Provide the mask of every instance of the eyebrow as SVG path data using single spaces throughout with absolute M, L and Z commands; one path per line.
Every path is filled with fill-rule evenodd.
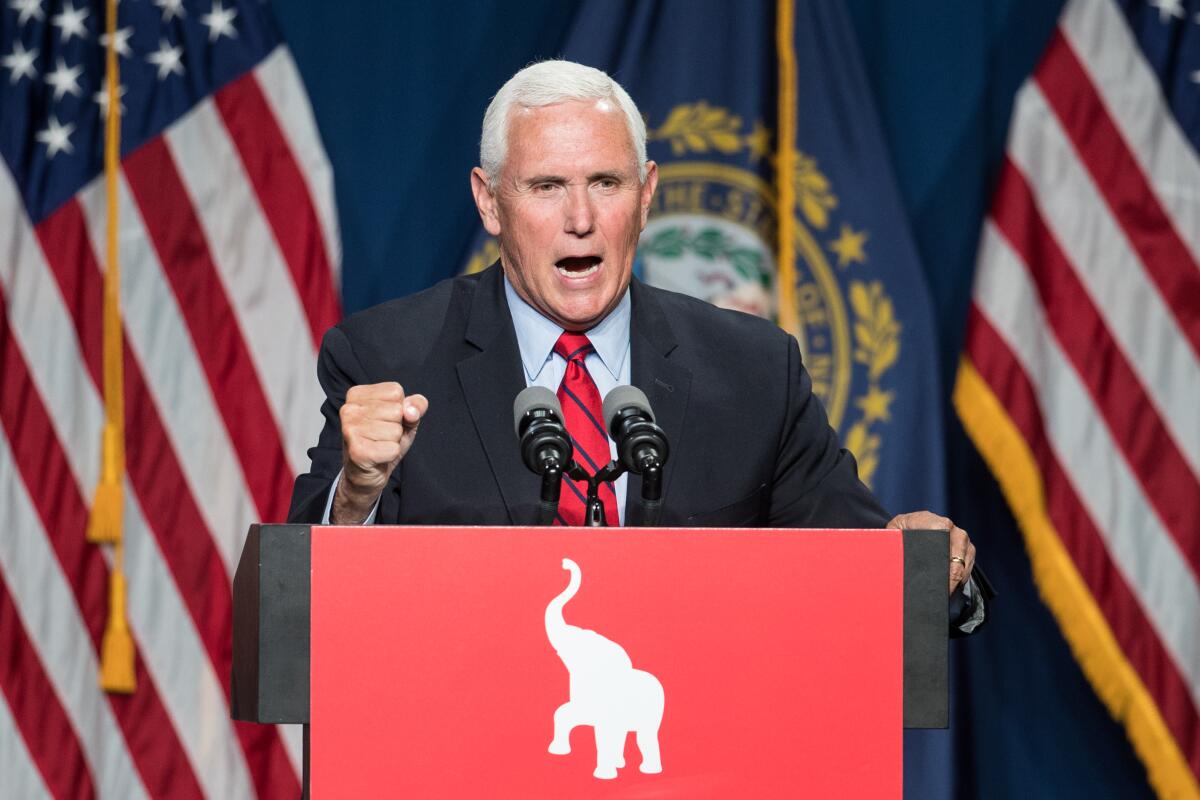
M 564 183 L 568 181 L 565 177 L 556 175 L 535 175 L 521 182 L 530 185 L 544 183 Z
M 528 185 L 532 185 L 542 183 L 555 183 L 564 184 L 569 182 L 569 179 L 562 175 L 543 174 L 545 175 L 536 175 L 527 179 L 522 182 Z M 620 181 L 628 179 L 628 175 L 620 171 L 602 171 L 587 175 L 587 180 L 589 183 L 602 179 L 614 179 Z

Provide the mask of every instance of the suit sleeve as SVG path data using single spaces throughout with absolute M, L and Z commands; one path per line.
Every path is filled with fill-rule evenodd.
M 831 428 L 819 399 L 813 394 L 811 378 L 803 366 L 797 343 L 793 337 L 786 336 L 786 401 L 769 510 L 769 525 L 779 527 L 858 528 L 883 528 L 890 517 L 866 486 L 858 479 L 855 457 L 839 445 L 836 432 Z
M 812 392 L 811 378 L 803 367 L 796 341 L 788 336 L 788 403 L 770 507 L 770 526 L 783 527 L 856 528 L 883 528 L 891 518 L 871 492 L 859 479 L 854 456 L 839 445 L 836 432 L 829 425 L 822 405 Z M 986 619 L 986 604 L 995 594 L 980 567 L 976 565 L 977 576 L 971 577 L 972 591 L 964 592 L 966 583 L 950 597 L 950 636 L 968 635 L 978 629 Z
M 295 481 L 288 520 L 293 523 L 320 524 L 325 511 L 330 490 L 342 467 L 342 442 L 339 412 L 350 387 L 370 382 L 357 358 L 345 333 L 340 327 L 333 327 L 325 334 L 319 353 L 317 370 L 318 379 L 327 397 L 320 408 L 325 422 L 316 446 L 307 450 L 311 464 L 308 472 L 300 475 Z

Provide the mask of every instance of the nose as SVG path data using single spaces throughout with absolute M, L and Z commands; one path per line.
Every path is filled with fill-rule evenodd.
M 579 236 L 585 236 L 593 231 L 595 224 L 595 212 L 590 194 L 586 186 L 575 185 L 568 187 L 564 212 L 564 224 L 566 232 Z

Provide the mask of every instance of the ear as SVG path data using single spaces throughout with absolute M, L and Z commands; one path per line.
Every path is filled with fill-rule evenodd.
M 471 187 L 477 209 L 483 224 L 488 233 L 495 237 L 500 235 L 501 229 L 499 217 L 497 200 L 489 185 L 489 180 L 487 175 L 481 168 L 477 167 L 471 171 Z
M 658 177 L 657 172 L 657 164 L 653 161 L 647 161 L 646 166 L 646 178 L 642 185 L 640 201 L 641 203 L 641 229 L 643 229 L 647 223 L 650 206 L 657 184 Z

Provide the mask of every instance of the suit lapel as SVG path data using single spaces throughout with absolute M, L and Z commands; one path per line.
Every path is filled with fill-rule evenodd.
M 512 524 L 530 524 L 532 520 L 518 519 L 516 508 L 536 502 L 538 487 L 536 480 L 522 465 L 512 423 L 512 404 L 515 397 L 525 386 L 516 337 L 504 294 L 500 268 L 495 265 L 481 277 L 472 301 L 465 336 L 466 342 L 476 351 L 458 362 L 457 369 L 460 384 L 478 436 L 482 443 Z
M 667 318 L 653 292 L 635 279 L 631 284 L 632 317 L 631 322 L 631 376 L 633 384 L 645 392 L 660 426 L 666 434 L 670 451 L 664 474 L 663 502 L 665 507 L 670 503 L 672 479 L 686 453 L 680 451 L 692 376 L 691 371 L 669 357 L 678 345 Z M 637 524 L 641 489 L 641 476 L 630 475 L 627 490 L 625 517 L 628 524 Z

